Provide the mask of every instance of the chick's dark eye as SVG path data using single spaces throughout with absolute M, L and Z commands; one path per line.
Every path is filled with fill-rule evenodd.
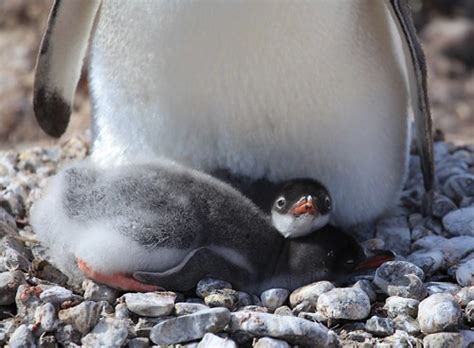
M 277 207 L 281 208 L 284 207 L 284 206 L 286 202 L 284 198 L 279 198 L 276 203 Z

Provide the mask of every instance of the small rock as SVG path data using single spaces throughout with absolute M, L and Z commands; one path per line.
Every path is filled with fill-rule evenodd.
M 455 294 L 455 297 L 461 307 L 465 307 L 470 302 L 474 300 L 474 286 L 470 286 L 472 287 L 467 287 L 463 288 Z
M 129 340 L 127 348 L 148 348 L 150 347 L 150 343 L 148 338 L 144 337 L 138 337 Z
M 198 282 L 196 289 L 196 294 L 203 299 L 212 293 L 213 291 L 223 289 L 232 289 L 232 285 L 229 282 L 221 280 L 210 278 L 205 278 Z
M 101 301 L 106 301 L 112 305 L 118 297 L 118 291 L 107 286 L 106 285 L 98 284 L 90 280 L 86 279 L 82 284 L 82 288 L 84 291 L 84 299 L 98 302 Z
M 436 333 L 425 336 L 423 340 L 423 344 L 425 348 L 463 348 L 463 337 L 458 333 Z
M 237 344 L 232 340 L 228 338 L 222 338 L 211 333 L 206 333 L 203 338 L 198 345 L 197 348 L 213 348 L 211 347 L 220 348 L 237 348 Z
M 471 348 L 474 342 L 474 331 L 468 330 L 462 330 L 459 332 L 463 339 L 463 347 L 468 348 L 468 347 Z
M 298 314 L 298 317 L 304 319 L 311 321 L 323 323 L 323 322 L 327 322 L 327 318 L 321 313 L 317 311 L 314 313 L 302 312 Z
M 317 303 L 312 304 L 311 302 L 307 301 L 303 301 L 294 307 L 292 311 L 294 315 L 299 315 L 299 313 L 304 312 L 310 312 L 315 310 L 317 305 Z
M 274 314 L 277 315 L 290 316 L 294 316 L 293 311 L 287 306 L 282 306 L 275 309 Z
M 376 230 L 376 236 L 385 242 L 385 249 L 392 250 L 401 255 L 406 255 L 409 253 L 411 246 L 411 234 L 407 218 L 405 217 L 392 217 L 381 220 L 377 223 Z
M 465 313 L 467 321 L 471 324 L 474 324 L 474 301 L 470 301 L 466 307 L 465 309 Z
M 229 310 L 233 310 L 238 304 L 238 295 L 235 290 L 226 288 L 227 289 L 219 289 L 214 291 L 210 294 L 204 298 L 205 303 L 210 307 L 225 307 L 229 309 Z
M 313 347 L 330 347 L 336 344 L 337 338 L 334 334 L 321 324 L 295 317 L 284 316 L 280 316 L 272 314 L 243 311 L 231 313 L 231 320 L 229 326 L 229 332 L 236 334 L 246 334 L 249 338 L 253 337 L 266 336 L 287 341 L 293 345 L 297 345 Z
M 424 272 L 417 266 L 409 262 L 403 261 L 390 261 L 381 265 L 376 271 L 374 278 L 374 283 L 382 290 L 387 293 L 389 285 L 391 285 L 398 280 L 404 276 L 409 274 L 413 274 L 422 280 L 424 279 Z
M 176 298 L 176 294 L 172 292 L 150 292 L 148 293 L 128 293 L 124 295 L 125 302 L 129 310 L 139 315 L 151 317 L 155 317 L 166 316 L 172 312 L 174 308 L 174 303 Z
M 263 337 L 263 338 L 258 339 L 256 343 L 253 346 L 253 348 L 290 348 L 290 346 L 287 342 L 267 337 Z
M 418 300 L 396 296 L 391 297 L 387 298 L 385 303 L 384 308 L 387 312 L 387 313 L 392 319 L 400 315 L 407 315 L 412 317 L 416 317 L 418 313 L 418 307 L 420 302 Z
M 406 332 L 398 330 L 397 330 L 394 335 L 385 338 L 383 343 L 386 345 L 377 345 L 377 348 L 381 348 L 384 347 L 388 348 L 397 347 L 421 347 L 421 341 L 411 336 Z
M 248 306 L 254 304 L 252 300 L 252 298 L 248 293 L 240 291 L 237 292 L 238 298 L 238 303 L 240 307 Z
M 426 275 L 431 275 L 435 273 L 444 266 L 445 261 L 443 252 L 440 250 L 421 250 L 415 252 L 411 254 L 407 257 L 407 261 L 411 262 L 422 269 Z
M 474 196 L 472 197 L 463 197 L 459 205 L 460 208 L 466 208 L 474 206 Z
M 36 346 L 32 332 L 28 328 L 26 325 L 20 325 L 14 332 L 11 337 L 9 341 L 9 344 L 11 348 L 35 348 Z
M 265 307 L 260 306 L 256 305 L 250 305 L 252 306 L 248 306 L 242 307 L 241 311 L 242 310 L 256 312 L 268 313 L 268 309 Z
M 41 335 L 39 339 L 38 346 L 38 348 L 58 348 L 58 344 L 56 339 L 55 336 L 51 335 Z
M 1 306 L 14 304 L 15 298 L 19 286 L 25 282 L 24 274 L 20 271 L 14 271 L 12 272 L 4 272 L 0 273 L 0 304 Z
M 354 288 L 358 288 L 364 291 L 368 296 L 372 304 L 376 301 L 377 297 L 377 295 L 371 281 L 364 279 L 357 281 L 353 286 Z
M 90 333 L 81 339 L 81 343 L 85 346 L 90 347 L 120 347 L 124 345 L 126 341 L 128 334 L 128 321 L 124 320 L 120 320 L 111 318 L 104 318 L 98 323 Z
M 80 332 L 84 335 L 88 333 L 97 323 L 99 319 L 102 308 L 97 303 L 90 301 L 85 301 L 78 305 L 67 309 L 60 310 L 58 314 L 59 319 L 64 322 L 71 325 L 74 329 Z
M 317 304 L 317 308 L 327 319 L 342 319 L 357 320 L 364 319 L 369 315 L 371 306 L 370 305 L 370 301 L 366 293 L 362 290 L 354 288 L 336 288 L 319 296 Z
M 450 212 L 457 209 L 456 205 L 452 200 L 445 196 L 438 193 L 435 193 L 433 196 L 432 215 L 436 217 L 441 219 Z
M 409 316 L 405 315 L 399 315 L 393 320 L 395 329 L 404 331 L 411 335 L 416 335 L 420 333 L 420 328 L 419 324 L 417 320 Z
M 54 305 L 50 303 L 45 303 L 41 308 L 41 316 L 40 314 L 41 322 L 41 327 L 44 332 L 53 332 L 56 328 L 58 323 L 57 320 L 56 309 Z
M 470 174 L 465 174 L 459 175 L 454 176 L 447 180 L 443 188 L 443 190 L 447 196 L 455 200 L 459 200 L 461 197 L 465 197 L 474 196 L 474 175 Z
M 48 302 L 57 305 L 59 305 L 66 301 L 73 300 L 74 296 L 71 290 L 65 288 L 60 286 L 54 286 L 50 288 L 45 290 L 41 293 L 39 297 L 44 302 Z
M 456 210 L 451 212 L 444 217 L 442 221 L 445 228 L 451 235 L 456 236 L 474 236 L 474 207 L 465 208 Z
M 335 288 L 333 284 L 327 281 L 320 281 L 297 289 L 292 292 L 290 296 L 290 304 L 292 308 L 293 308 L 304 301 L 307 301 L 315 307 L 318 301 L 318 297 L 322 294 L 331 290 Z
M 200 339 L 207 333 L 216 333 L 221 331 L 228 325 L 230 318 L 230 313 L 228 309 L 224 308 L 212 308 L 208 310 L 200 311 L 196 313 L 166 320 L 153 327 L 150 334 L 150 338 L 154 343 L 159 345 L 174 344 Z
M 207 310 L 210 308 L 206 305 L 197 303 L 192 303 L 180 302 L 175 304 L 175 315 L 178 316 L 186 315 L 195 313 L 203 310 Z
M 376 336 L 380 337 L 384 337 L 392 335 L 394 332 L 394 324 L 392 320 L 388 318 L 383 318 L 376 316 L 374 316 L 368 320 L 365 327 L 368 332 Z
M 459 285 L 464 286 L 462 287 L 474 286 L 474 259 L 471 259 L 461 264 L 456 271 L 456 279 Z
M 38 278 L 48 281 L 61 286 L 66 286 L 68 279 L 68 277 L 58 269 L 45 260 L 39 259 L 34 259 L 31 265 L 31 274 Z
M 457 293 L 462 288 L 456 284 L 444 282 L 429 282 L 425 284 L 426 291 L 428 296 L 429 296 L 436 293 L 449 293 L 453 295 Z
M 459 320 L 461 317 L 461 308 L 452 295 L 448 294 L 434 294 L 421 302 L 418 309 L 418 320 L 422 332 L 427 334 L 439 332 L 450 328 L 458 324 Z
M 277 308 L 283 305 L 286 301 L 290 293 L 287 289 L 275 288 L 277 289 L 271 289 L 264 291 L 261 295 L 261 301 L 263 305 L 263 306 L 267 307 L 270 311 L 274 311 Z

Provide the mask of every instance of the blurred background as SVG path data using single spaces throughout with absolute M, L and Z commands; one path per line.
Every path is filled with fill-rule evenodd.
M 447 140 L 459 144 L 474 143 L 474 0 L 410 0 L 417 28 L 427 56 L 429 71 L 429 90 L 435 127 L 441 130 Z M 53 0 L 0 0 L 0 150 L 23 147 L 38 143 L 48 144 L 55 142 L 42 132 L 34 119 L 31 103 L 35 60 L 48 12 Z M 80 83 L 76 96 L 73 115 L 66 136 L 86 130 L 89 123 L 90 108 L 88 100 L 87 82 L 84 77 Z

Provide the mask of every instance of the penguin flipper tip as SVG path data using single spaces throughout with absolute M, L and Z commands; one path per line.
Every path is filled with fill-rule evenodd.
M 70 119 L 71 111 L 71 105 L 62 96 L 59 92 L 53 91 L 48 91 L 45 87 L 40 87 L 35 90 L 34 100 L 33 103 L 35 116 L 42 129 L 49 135 L 58 139 L 66 130 Z

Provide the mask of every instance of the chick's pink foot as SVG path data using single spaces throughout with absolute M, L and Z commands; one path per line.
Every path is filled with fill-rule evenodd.
M 147 292 L 151 292 L 160 290 L 164 290 L 158 286 L 142 283 L 134 279 L 131 275 L 123 273 L 115 273 L 109 274 L 97 272 L 92 269 L 87 263 L 80 259 L 78 259 L 77 263 L 79 268 L 86 276 L 86 277 L 95 281 L 109 286 L 118 289 L 126 291 Z

